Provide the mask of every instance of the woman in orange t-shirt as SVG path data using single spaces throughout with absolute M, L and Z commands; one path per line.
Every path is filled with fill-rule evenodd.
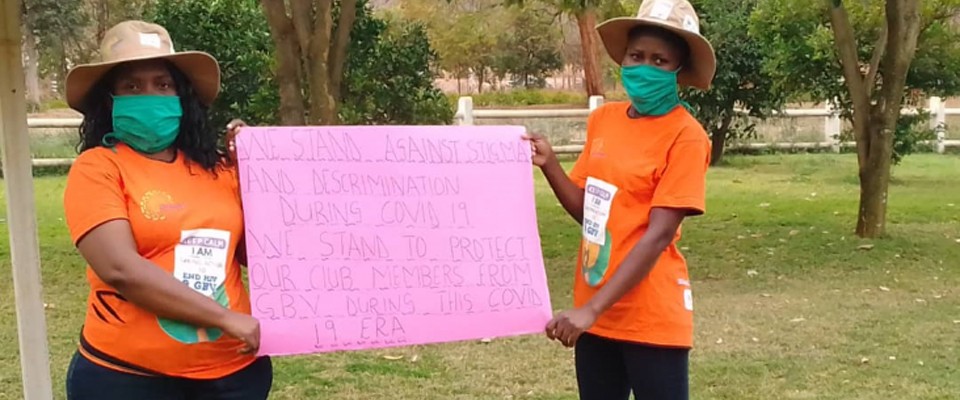
M 644 0 L 636 18 L 614 18 L 597 27 L 608 54 L 621 65 L 621 77 L 630 102 L 609 103 L 594 111 L 587 121 L 587 144 L 569 175 L 564 172 L 545 137 L 532 134 L 533 164 L 540 166 L 561 204 L 582 226 L 582 237 L 574 290 L 575 309 L 559 313 L 545 328 L 547 336 L 575 349 L 578 384 L 581 399 L 626 400 L 632 391 L 637 399 L 688 399 L 688 356 L 693 334 L 693 300 L 686 262 L 676 246 L 684 217 L 705 213 L 705 178 L 710 156 L 710 142 L 702 127 L 679 99 L 678 84 L 708 90 L 715 71 L 716 60 L 710 43 L 699 34 L 699 18 L 687 0 Z
M 219 134 L 207 126 L 207 110 L 219 91 L 220 73 L 217 61 L 205 52 L 176 52 L 164 27 L 139 21 L 125 21 L 106 31 L 101 47 L 102 62 L 72 68 L 66 80 L 67 104 L 83 114 L 80 153 L 69 173 L 64 196 L 65 217 L 73 241 L 89 265 L 86 274 L 90 289 L 79 347 L 66 374 L 67 399 L 185 399 L 254 400 L 266 399 L 272 385 L 272 364 L 268 357 L 255 357 L 260 341 L 259 322 L 250 315 L 250 303 L 241 272 L 243 219 L 237 175 L 233 156 L 218 147 Z

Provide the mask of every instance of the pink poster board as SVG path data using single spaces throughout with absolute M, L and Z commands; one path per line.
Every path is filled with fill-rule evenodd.
M 540 333 L 552 314 L 538 232 L 529 144 L 522 140 L 523 127 L 464 126 L 376 127 L 245 127 L 236 139 L 245 219 L 252 314 L 261 321 L 261 354 L 286 355 L 400 346 Z

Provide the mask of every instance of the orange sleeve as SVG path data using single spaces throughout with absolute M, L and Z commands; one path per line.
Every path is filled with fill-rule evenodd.
M 668 152 L 667 161 L 659 182 L 655 190 L 651 207 L 686 209 L 689 215 L 699 215 L 705 212 L 706 173 L 710 163 L 711 143 L 701 126 L 695 125 L 684 129 Z
M 123 183 L 117 165 L 102 152 L 97 150 L 93 150 L 82 153 L 75 161 L 68 174 L 64 196 L 64 203 L 65 219 L 74 245 L 93 229 L 106 222 L 118 219 L 128 219 L 128 212 L 122 187 Z
M 595 134 L 595 122 L 603 107 L 593 111 L 588 117 L 586 129 L 586 141 L 582 151 L 579 155 L 569 175 L 572 182 L 582 189 L 585 188 L 586 182 L 589 175 L 587 168 L 587 163 Z

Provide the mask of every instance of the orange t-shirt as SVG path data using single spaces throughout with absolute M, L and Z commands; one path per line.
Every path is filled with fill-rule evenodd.
M 657 207 L 685 209 L 690 216 L 705 212 L 705 179 L 709 161 L 711 144 L 702 126 L 682 106 L 661 117 L 628 118 L 628 102 L 606 104 L 591 114 L 587 124 L 587 143 L 570 174 L 572 181 L 585 190 L 583 231 L 574 291 L 574 302 L 577 307 L 584 305 L 609 279 L 647 230 L 651 208 Z M 589 332 L 607 338 L 655 345 L 687 348 L 692 347 L 692 297 L 686 262 L 675 245 L 681 236 L 679 231 L 647 276 L 616 303 L 602 314 Z
M 77 158 L 68 175 L 64 197 L 65 217 L 74 244 L 89 232 L 105 222 L 121 219 L 129 221 L 139 254 L 187 285 L 237 312 L 250 313 L 249 297 L 242 281 L 240 264 L 236 261 L 235 252 L 244 230 L 240 195 L 235 170 L 222 168 L 216 176 L 188 161 L 181 151 L 172 164 L 150 159 L 119 143 L 114 149 L 96 148 L 84 152 Z M 161 318 L 129 302 L 119 293 L 100 279 L 88 265 L 86 274 L 90 287 L 85 322 L 82 330 L 80 352 L 90 360 L 104 366 L 125 372 L 202 379 L 221 378 L 244 368 L 255 360 L 254 356 L 237 354 L 243 343 L 214 328 L 199 328 L 176 321 Z

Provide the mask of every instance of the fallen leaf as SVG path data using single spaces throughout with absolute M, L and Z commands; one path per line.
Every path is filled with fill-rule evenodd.
M 785 239 L 781 238 L 780 240 L 779 238 L 779 242 L 783 243 L 787 243 L 788 241 Z
M 918 361 L 918 365 L 920 366 L 924 366 L 924 362 L 922 361 Z
M 880 290 L 885 292 L 889 292 L 891 290 L 887 287 L 883 286 L 879 286 L 879 288 Z
M 796 230 L 791 230 L 789 233 L 790 236 L 792 236 L 796 235 L 800 233 L 800 231 Z
M 759 339 L 755 337 L 754 336 L 751 340 L 755 343 L 759 342 Z
M 683 251 L 687 251 L 691 248 L 687 247 L 681 247 L 681 250 Z
M 914 300 L 918 303 L 926 303 L 926 300 L 925 300 L 921 298 L 918 298 Z
M 857 247 L 860 250 L 872 250 L 875 246 L 872 244 L 864 244 Z
M 889 360 L 894 361 L 896 360 L 896 357 L 895 356 L 891 356 L 890 355 Z
M 806 321 L 805 318 L 801 317 L 797 318 L 795 318 L 790 320 L 790 322 L 795 323 L 803 322 Z
M 404 358 L 404 356 L 402 355 L 387 355 L 383 356 L 384 359 L 394 361 L 399 360 Z
M 772 204 L 768 203 L 762 203 L 758 205 L 760 206 L 758 207 L 764 208 L 768 207 Z
M 743 240 L 741 239 L 745 239 L 745 236 L 739 235 L 738 234 L 737 239 Z
M 419 361 L 419 355 L 415 355 L 411 357 L 410 362 L 411 362 L 415 363 Z
M 747 276 L 754 277 L 752 276 L 757 276 L 759 273 L 755 270 L 749 270 L 746 272 Z
M 479 341 L 481 341 L 481 343 L 490 343 L 492 342 L 492 338 L 483 338 Z
M 953 320 L 953 323 L 956 324 L 960 324 L 960 320 Z
M 761 296 L 766 298 L 770 298 L 771 296 L 771 295 L 766 293 L 762 293 Z
M 867 357 L 863 357 L 860 362 L 862 363 L 860 364 L 865 364 L 869 363 L 869 359 Z
M 723 343 L 723 339 L 722 338 L 718 338 L 716 342 L 716 344 L 721 344 Z
M 810 194 L 811 197 L 815 197 L 818 195 L 816 194 L 818 193 L 814 192 Z

